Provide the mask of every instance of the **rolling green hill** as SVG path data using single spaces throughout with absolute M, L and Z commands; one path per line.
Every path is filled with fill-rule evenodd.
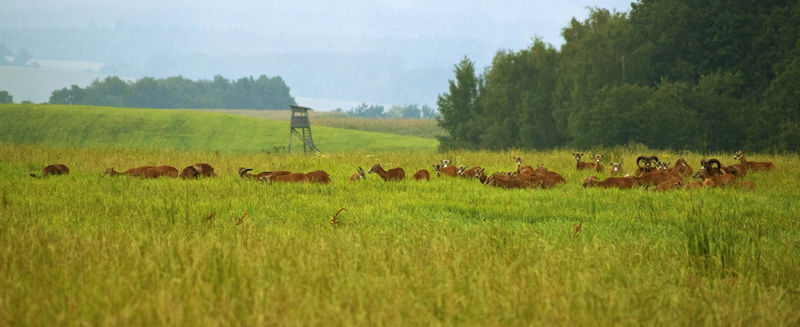
M 255 152 L 265 150 L 273 150 L 273 146 L 286 147 L 289 137 L 289 122 L 259 119 L 219 113 L 183 110 L 139 109 L 81 106 L 21 104 L 0 105 L 0 142 L 16 144 L 68 145 L 79 147 L 122 147 L 232 152 Z M 316 126 L 312 126 L 315 145 L 323 152 L 364 151 L 435 151 L 439 141 L 423 138 Z M 299 144 L 299 140 L 295 139 L 292 144 Z

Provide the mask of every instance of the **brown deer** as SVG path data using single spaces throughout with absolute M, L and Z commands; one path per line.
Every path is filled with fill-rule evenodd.
M 303 183 L 309 181 L 307 175 L 303 173 L 288 173 L 290 174 L 270 175 L 269 177 L 269 181 L 274 183 L 275 182 L 282 182 Z
M 165 177 L 170 177 L 175 178 L 179 175 L 178 169 L 172 166 L 165 165 L 161 166 L 153 167 L 145 170 L 141 177 L 146 178 L 156 178 L 164 176 Z
M 425 180 L 429 181 L 430 180 L 430 176 L 429 172 L 425 169 L 420 169 L 412 175 L 412 178 L 415 180 Z
M 376 173 L 385 181 L 400 181 L 405 178 L 405 173 L 403 168 L 399 167 L 393 168 L 387 171 L 382 168 L 380 164 L 376 164 L 367 172 L 371 174 Z
M 495 174 L 488 177 L 487 178 L 485 185 L 490 186 L 494 186 L 504 188 L 523 188 L 529 186 L 522 179 L 513 177 L 509 177 L 504 174 Z
M 243 178 L 247 178 L 256 179 L 260 181 L 270 180 L 271 177 L 276 176 L 289 174 L 292 172 L 286 171 L 267 171 L 256 174 L 249 173 L 253 169 L 241 167 L 238 171 L 239 175 Z
M 739 161 L 742 165 L 749 169 L 753 171 L 767 170 L 771 170 L 775 168 L 775 165 L 771 162 L 757 162 L 747 161 L 744 154 L 743 150 L 739 150 L 734 154 L 734 159 Z
M 106 170 L 104 175 L 111 176 L 125 175 L 137 177 L 144 177 L 144 174 L 147 169 L 156 168 L 153 166 L 143 166 L 139 167 L 133 168 L 127 170 L 123 172 L 117 172 L 113 167 Z
M 593 175 L 593 176 L 588 177 L 584 180 L 583 185 L 584 188 L 590 187 L 609 188 L 630 189 L 639 184 L 635 178 L 631 177 L 610 177 L 602 181 L 598 181 L 597 177 Z
M 41 177 L 46 177 L 53 175 L 69 175 L 69 169 L 66 165 L 62 164 L 53 164 L 47 166 L 43 168 Z M 40 177 L 32 173 L 28 174 L 32 177 Z
M 517 174 L 532 175 L 534 174 L 534 169 L 530 166 L 521 166 L 522 161 L 521 157 L 515 157 L 516 165 L 517 167 L 516 172 Z
M 684 158 L 679 158 L 675 163 L 674 167 L 669 168 L 669 172 L 676 173 L 682 176 L 691 176 L 694 172 L 692 168 L 688 164 Z
M 717 159 L 712 158 L 707 160 L 705 159 L 701 159 L 701 165 L 699 169 L 692 176 L 695 178 L 707 178 L 719 175 L 728 174 L 738 176 L 743 173 L 734 168 L 727 167 L 721 164 L 721 162 Z M 715 163 L 718 167 L 713 167 Z
M 642 174 L 655 170 L 655 163 L 659 162 L 658 156 L 652 155 L 654 156 L 639 156 L 636 161 L 637 168 L 634 173 L 634 175 L 639 176 L 644 175 Z M 644 166 L 641 165 L 641 162 L 644 162 Z
M 688 190 L 699 189 L 703 187 L 703 182 L 701 181 L 690 181 L 690 182 L 686 184 L 683 188 L 685 189 L 683 190 Z
M 583 153 L 573 153 L 573 155 L 576 160 L 576 170 L 593 169 L 595 169 L 595 163 L 589 162 L 581 162 L 581 159 L 583 155 Z
M 533 176 L 536 176 L 542 179 L 543 182 L 542 185 L 544 188 L 550 188 L 555 186 L 558 184 L 566 184 L 565 178 L 560 174 L 556 172 L 548 170 L 544 167 L 540 167 L 534 172 Z
M 735 175 L 729 174 L 722 175 L 718 175 L 704 179 L 703 184 L 706 187 L 726 187 L 730 186 L 733 187 L 737 186 L 738 179 Z
M 703 159 L 701 162 L 701 166 L 693 176 L 694 177 L 703 179 L 703 185 L 707 187 L 716 187 L 735 186 L 738 181 L 736 175 L 726 172 L 723 168 L 722 164 L 716 159 L 711 159 L 707 160 Z M 717 167 L 712 167 L 715 163 Z
M 475 170 L 475 174 L 474 177 L 479 180 L 479 181 L 481 184 L 485 184 L 487 180 L 487 176 L 484 174 L 485 168 L 479 168 Z
M 315 170 L 317 171 L 313 171 L 306 174 L 306 178 L 308 182 L 313 183 L 329 184 L 331 181 L 331 179 L 328 173 L 322 170 Z
M 362 167 L 358 167 L 357 172 L 351 175 L 350 177 L 350 181 L 358 181 L 366 178 L 365 173 Z
M 190 166 L 185 167 L 178 176 L 184 179 L 195 179 L 201 176 L 208 177 L 213 177 L 217 176 L 215 172 L 213 167 L 206 163 L 197 163 L 197 164 Z
M 440 165 L 436 164 L 438 165 L 433 165 L 435 171 L 437 175 L 437 177 L 441 177 L 442 174 L 449 176 L 454 177 L 458 176 L 458 171 L 456 167 L 452 166 L 444 166 Z
M 459 169 L 457 175 L 463 178 L 473 178 L 477 169 L 481 168 L 482 167 L 476 166 L 475 166 L 469 169 L 466 169 L 466 166 L 459 166 Z
M 683 179 L 678 175 L 673 175 L 673 177 L 672 178 L 662 182 L 657 185 L 653 190 L 653 191 L 657 191 L 659 192 L 682 187 L 683 181 Z

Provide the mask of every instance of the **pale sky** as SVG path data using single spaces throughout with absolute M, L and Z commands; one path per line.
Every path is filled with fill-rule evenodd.
M 129 78 L 158 77 L 181 75 L 191 78 L 210 78 L 219 73 L 230 78 L 261 74 L 283 76 L 296 96 L 360 102 L 434 104 L 437 95 L 445 91 L 454 65 L 466 56 L 475 62 L 479 69 L 488 66 L 498 49 L 517 51 L 529 46 L 535 36 L 558 48 L 564 43 L 560 33 L 573 17 L 584 21 L 591 6 L 622 12 L 630 11 L 630 0 L 511 1 L 505 0 L 485 1 L 463 0 L 326 1 L 321 0 L 261 1 L 237 0 L 215 1 L 205 0 L 0 0 L 0 40 L 13 49 L 27 47 L 38 60 L 84 60 L 122 68 L 115 73 Z M 27 29 L 28 38 L 16 35 L 14 30 Z M 38 34 L 34 31 L 56 27 Z M 43 98 L 50 90 L 41 90 Z

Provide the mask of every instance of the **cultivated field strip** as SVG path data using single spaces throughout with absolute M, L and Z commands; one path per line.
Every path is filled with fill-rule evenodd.
M 502 325 L 795 325 L 800 323 L 800 206 L 800 158 L 796 155 L 748 155 L 748 160 L 772 160 L 778 169 L 746 176 L 757 188 L 655 191 L 582 188 L 581 183 L 591 172 L 577 171 L 570 151 L 521 152 L 383 153 L 355 152 L 306 156 L 8 145 L 0 146 L 0 325 Z M 542 164 L 564 175 L 568 184 L 551 189 L 512 190 L 482 186 L 476 180 L 434 176 L 429 183 L 409 180 L 387 184 L 371 173 L 361 182 L 348 181 L 358 166 L 404 167 L 407 175 L 449 158 L 456 164 L 487 166 L 487 172 L 515 170 L 514 157 L 521 157 L 526 165 Z M 168 164 L 180 168 L 202 161 L 213 165 L 219 177 L 194 180 L 115 177 L 102 176 L 105 169 Z M 264 183 L 237 177 L 238 167 L 306 172 L 319 169 L 329 172 L 333 180 L 329 185 Z M 612 161 L 621 160 L 629 173 L 639 152 L 614 149 L 602 153 Z M 51 163 L 65 163 L 71 174 L 44 178 L 28 177 Z M 701 158 L 715 157 L 730 165 L 733 154 L 681 154 L 695 167 Z M 646 150 L 670 162 L 679 157 L 676 153 Z

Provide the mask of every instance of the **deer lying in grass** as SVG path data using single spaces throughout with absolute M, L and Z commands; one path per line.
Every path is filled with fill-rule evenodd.
M 595 169 L 595 163 L 591 162 L 581 162 L 581 159 L 583 155 L 583 153 L 573 153 L 573 155 L 576 160 L 576 170 Z
M 197 164 L 190 166 L 185 167 L 178 176 L 184 179 L 195 179 L 201 176 L 206 177 L 213 177 L 217 176 L 215 172 L 213 167 L 206 163 L 197 163 Z
M 584 180 L 583 185 L 584 188 L 590 187 L 609 188 L 630 189 L 639 184 L 637 180 L 632 177 L 610 177 L 602 181 L 598 181 L 597 177 L 593 175 L 593 176 L 588 177 Z
M 675 163 L 674 167 L 669 168 L 669 172 L 676 173 L 682 176 L 691 176 L 694 172 L 692 168 L 688 164 L 684 158 L 679 158 Z
M 403 168 L 399 167 L 393 168 L 387 171 L 382 168 L 380 164 L 376 164 L 367 172 L 371 174 L 376 173 L 385 181 L 400 181 L 405 178 L 405 173 Z
M 458 176 L 458 170 L 456 167 L 452 166 L 449 165 L 451 161 L 449 160 L 442 160 L 442 165 L 433 165 L 435 171 L 437 175 L 437 177 L 441 177 L 441 173 L 442 174 L 449 176 L 454 177 Z
M 701 159 L 700 163 L 700 167 L 693 177 L 702 170 L 704 171 L 703 174 L 707 174 L 709 176 L 714 176 L 724 174 L 728 174 L 737 176 L 741 176 L 743 173 L 747 173 L 739 170 L 735 167 L 731 167 L 723 165 L 718 159 L 712 159 L 705 160 L 707 159 Z M 717 167 L 713 167 L 713 163 L 717 163 Z
M 662 182 L 658 184 L 654 190 L 655 191 L 664 191 L 672 189 L 679 188 L 683 185 L 683 179 L 679 176 L 681 175 L 673 175 L 673 177 L 672 178 Z
M 316 170 L 305 174 L 308 182 L 315 183 L 328 184 L 332 181 L 328 173 L 322 170 Z
M 542 179 L 542 188 L 550 188 L 555 186 L 558 184 L 566 184 L 565 178 L 560 174 L 556 172 L 548 170 L 543 166 L 539 166 L 534 172 L 532 176 L 536 176 Z
M 49 165 L 42 169 L 42 176 L 38 176 L 33 173 L 28 174 L 32 177 L 36 177 L 37 178 L 41 177 L 45 177 L 53 175 L 69 175 L 69 169 L 66 165 L 62 164 L 52 164 L 54 165 Z
M 481 168 L 482 167 L 476 166 L 475 166 L 469 169 L 466 169 L 466 166 L 459 166 L 459 169 L 457 175 L 463 178 L 473 178 L 477 169 Z
M 428 181 L 430 180 L 430 176 L 429 172 L 425 169 L 420 169 L 412 175 L 412 178 L 415 180 L 424 180 Z
M 357 181 L 365 179 L 365 174 L 364 170 L 360 167 L 358 167 L 357 172 L 350 176 L 350 181 Z
M 639 156 L 636 161 L 637 168 L 634 173 L 635 176 L 640 176 L 655 169 L 655 163 L 659 162 L 658 156 L 652 155 L 654 156 Z M 641 162 L 644 162 L 644 166 L 641 165 Z
M 147 169 L 156 168 L 153 166 L 142 166 L 140 167 L 132 168 L 127 170 L 123 172 L 117 172 L 113 167 L 106 170 L 104 175 L 111 176 L 125 175 L 129 176 L 140 177 L 144 177 L 144 174 Z
M 256 174 L 249 173 L 253 169 L 241 167 L 238 171 L 240 177 L 245 178 L 255 179 L 261 181 L 266 181 L 273 177 L 281 175 L 289 174 L 292 172 L 286 171 L 267 171 Z
M 144 178 L 156 178 L 164 176 L 165 177 L 170 177 L 175 178 L 179 175 L 178 169 L 172 166 L 164 165 L 146 169 L 143 175 Z
M 479 168 L 475 170 L 475 173 L 474 177 L 479 180 L 481 184 L 485 184 L 488 177 L 484 174 L 485 168 Z
M 657 169 L 646 172 L 639 176 L 634 177 L 640 184 L 645 185 L 649 187 L 651 185 L 656 186 L 666 182 L 672 180 L 680 179 L 682 182 L 682 176 L 677 173 L 672 173 L 668 171 L 668 163 L 658 162 L 656 165 Z
M 494 174 L 488 177 L 484 185 L 490 186 L 494 186 L 504 188 L 520 188 L 539 187 L 539 185 L 534 185 L 531 181 L 525 180 L 517 176 L 511 177 L 501 173 L 497 173 L 499 174 Z
M 734 159 L 740 161 L 740 163 L 748 169 L 753 170 L 751 171 L 771 170 L 775 168 L 775 165 L 771 162 L 757 162 L 747 161 L 744 154 L 742 150 L 738 150 L 734 155 Z
M 701 162 L 701 166 L 693 176 L 694 177 L 703 179 L 703 185 L 707 187 L 718 187 L 735 186 L 738 182 L 738 178 L 734 174 L 728 173 L 723 168 L 722 164 L 716 159 L 711 159 L 707 160 L 703 159 Z M 712 166 L 716 164 L 716 169 Z
M 516 173 L 518 174 L 533 175 L 535 171 L 531 166 L 521 166 L 522 161 L 521 157 L 515 157 L 516 164 L 517 170 L 516 168 Z
M 703 182 L 701 181 L 691 181 L 683 187 L 685 191 L 686 190 L 699 189 L 703 187 Z
M 288 173 L 290 174 L 270 175 L 268 180 L 272 183 L 277 182 L 283 182 L 302 183 L 310 181 L 307 175 L 303 173 Z

